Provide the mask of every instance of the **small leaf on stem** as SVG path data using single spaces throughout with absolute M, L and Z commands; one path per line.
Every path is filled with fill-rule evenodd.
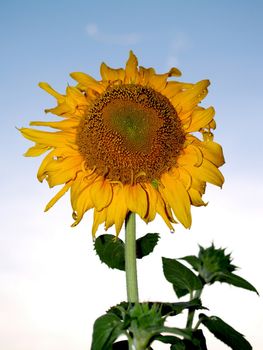
M 153 251 L 158 242 L 159 238 L 159 234 L 157 233 L 149 233 L 144 236 L 136 240 L 136 253 L 137 259 L 140 259 L 149 254 Z

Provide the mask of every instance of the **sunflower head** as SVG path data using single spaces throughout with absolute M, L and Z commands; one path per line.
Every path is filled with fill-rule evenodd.
M 101 223 L 105 223 L 106 229 L 114 224 L 118 235 L 128 211 L 136 212 L 145 222 L 152 221 L 158 213 L 170 228 L 178 219 L 186 228 L 191 226 L 190 206 L 206 205 L 202 199 L 207 181 L 221 187 L 223 183 L 223 177 L 218 169 L 224 162 L 221 146 L 213 141 L 212 131 L 215 127 L 213 107 L 203 108 L 198 105 L 207 94 L 208 80 L 203 80 L 194 84 L 169 79 L 182 74 L 175 67 L 165 74 L 157 74 L 153 68 L 138 67 L 137 57 L 131 52 L 125 68 L 113 69 L 102 63 L 101 68 L 101 79 L 97 80 L 84 73 L 77 72 L 70 75 L 77 81 L 77 85 L 67 87 L 65 95 L 58 93 L 46 83 L 39 83 L 41 87 L 56 98 L 58 105 L 46 111 L 61 117 L 61 121 L 31 122 L 31 126 L 45 126 L 58 130 L 53 133 L 30 128 L 21 128 L 22 135 L 36 143 L 26 152 L 25 156 L 38 156 L 47 152 L 38 172 L 39 181 L 47 180 L 49 186 L 64 185 L 47 206 L 47 210 L 65 193 L 70 189 L 73 212 L 74 225 L 80 222 L 85 212 L 94 207 L 93 235 Z M 201 139 L 196 136 L 199 132 Z

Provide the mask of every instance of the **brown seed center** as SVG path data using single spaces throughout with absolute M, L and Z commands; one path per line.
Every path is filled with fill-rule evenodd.
M 161 174 L 175 164 L 178 154 L 182 148 L 185 140 L 185 135 L 181 127 L 181 123 L 173 106 L 167 98 L 152 88 L 134 84 L 126 84 L 108 88 L 95 102 L 81 122 L 77 134 L 77 142 L 80 152 L 86 163 L 86 167 L 90 169 L 95 168 L 97 173 L 103 175 L 111 181 L 121 181 L 123 184 L 158 180 Z

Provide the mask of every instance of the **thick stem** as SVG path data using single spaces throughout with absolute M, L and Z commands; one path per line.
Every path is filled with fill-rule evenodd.
M 125 220 L 125 261 L 126 281 L 126 285 L 128 302 L 139 302 L 138 293 L 137 275 L 136 258 L 136 228 L 135 213 L 129 212 Z

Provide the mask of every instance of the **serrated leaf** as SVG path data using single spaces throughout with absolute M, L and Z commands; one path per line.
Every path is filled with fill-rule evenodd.
M 203 287 L 201 281 L 191 270 L 181 263 L 175 259 L 163 258 L 162 257 L 163 265 L 163 271 L 166 279 L 171 283 L 172 283 L 176 293 L 179 292 L 179 297 L 182 296 L 181 292 L 186 290 L 190 293 Z
M 239 276 L 232 273 L 221 273 L 216 277 L 216 281 L 224 282 L 235 286 L 241 288 L 252 291 L 257 292 L 255 293 L 259 294 L 254 286 L 247 281 L 243 278 Z
M 194 270 L 198 271 L 199 269 L 200 264 L 200 260 L 198 259 L 199 258 L 193 255 L 188 255 L 190 256 L 186 256 L 179 259 L 182 260 L 183 260 L 190 264 L 194 269 Z
M 92 339 L 91 350 L 111 350 L 113 342 L 122 334 L 122 324 L 120 320 L 116 315 L 112 314 L 105 314 L 97 319 L 94 324 L 93 331 Z
M 136 253 L 137 259 L 140 259 L 149 254 L 153 251 L 158 242 L 159 238 L 159 234 L 157 233 L 149 233 L 144 236 L 136 240 Z
M 217 338 L 223 342 L 234 350 L 252 350 L 252 347 L 250 343 L 245 339 L 243 335 L 226 323 L 220 318 L 215 316 L 208 317 L 202 314 L 199 316 L 203 325 L 208 328 L 209 331 Z
M 101 235 L 96 238 L 94 246 L 97 253 L 101 261 L 107 265 L 109 267 L 114 269 L 125 270 L 125 262 L 124 243 L 122 240 L 113 235 L 107 234 L 103 234 L 105 235 Z

